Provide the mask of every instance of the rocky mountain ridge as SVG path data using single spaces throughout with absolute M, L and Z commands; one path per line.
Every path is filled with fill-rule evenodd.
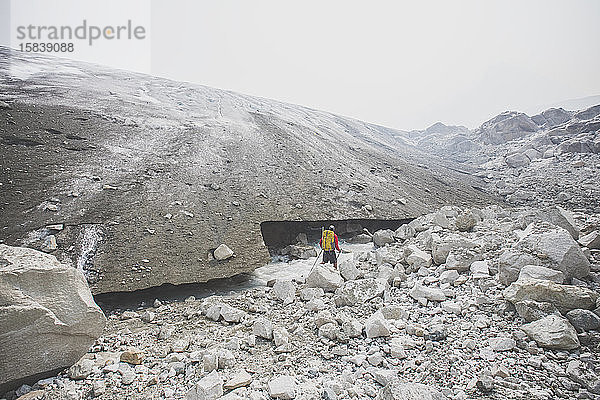
M 405 140 L 426 152 L 451 159 L 477 170 L 476 174 L 488 182 L 485 187 L 488 192 L 502 197 L 510 204 L 543 207 L 559 204 L 571 209 L 584 209 L 596 213 L 600 212 L 600 191 L 597 184 L 598 170 L 600 166 L 600 104 L 581 111 L 568 111 L 561 109 L 549 109 L 531 117 L 521 112 L 507 111 L 485 122 L 477 129 L 469 130 L 464 127 L 448 127 L 439 123 L 423 131 L 416 131 L 399 135 Z

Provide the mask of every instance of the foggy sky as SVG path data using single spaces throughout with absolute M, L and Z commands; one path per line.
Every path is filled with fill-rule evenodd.
M 214 1 L 176 0 L 152 3 L 153 30 L 152 71 L 156 74 L 318 108 L 400 129 L 421 129 L 437 121 L 474 127 L 505 109 L 530 111 L 538 106 L 568 99 L 600 94 L 600 1 L 559 1 L 554 0 L 524 1 L 352 1 L 342 0 L 285 2 L 276 0 Z
M 149 51 L 129 51 L 124 42 L 117 57 L 115 45 L 95 44 L 93 55 L 111 65 L 140 71 L 149 63 L 143 58 L 149 54 L 151 74 L 308 106 L 400 129 L 422 129 L 438 121 L 474 127 L 504 110 L 539 111 L 542 106 L 569 99 L 600 94 L 600 0 L 488 0 L 390 1 L 307 0 L 299 1 L 263 0 L 154 0 L 147 6 L 152 9 L 149 27 Z M 77 22 L 82 15 L 98 19 L 100 6 L 105 14 L 124 18 L 136 13 L 118 5 L 123 2 L 79 0 L 77 7 L 60 8 L 63 19 L 68 11 Z

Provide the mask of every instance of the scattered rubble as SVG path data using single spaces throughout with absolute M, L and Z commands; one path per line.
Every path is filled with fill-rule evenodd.
M 560 234 L 561 240 L 570 240 L 569 257 L 581 250 L 568 232 L 538 217 L 532 219 L 528 210 L 508 210 L 493 206 L 482 209 L 461 210 L 450 206 L 411 222 L 415 235 L 393 234 L 394 242 L 351 254 L 340 261 L 341 274 L 330 266 L 317 264 L 304 281 L 277 279 L 271 286 L 261 286 L 221 296 L 167 303 L 159 300 L 137 311 L 116 311 L 110 315 L 105 333 L 78 363 L 48 382 L 38 382 L 27 390 L 41 390 L 53 399 L 88 394 L 93 398 L 236 399 L 333 399 L 464 399 L 485 397 L 503 399 L 599 398 L 600 394 L 600 364 L 597 357 L 600 341 L 598 305 L 600 260 L 597 254 L 587 253 L 589 273 L 575 275 L 550 254 L 533 251 L 522 242 L 530 235 Z M 451 256 L 468 250 L 475 256 L 468 268 L 456 268 Z M 504 283 L 503 267 L 508 259 L 515 260 L 516 277 Z M 574 219 L 584 233 L 586 224 L 598 224 L 597 217 L 576 214 Z M 470 214 L 477 223 L 464 225 L 455 221 Z

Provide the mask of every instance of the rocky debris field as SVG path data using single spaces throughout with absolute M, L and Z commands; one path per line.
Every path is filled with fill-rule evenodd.
M 600 219 L 596 214 L 570 213 L 560 208 L 511 210 L 493 206 L 482 209 L 441 208 L 397 229 L 374 232 L 372 250 L 354 253 L 352 258 L 339 264 L 339 271 L 319 264 L 303 279 L 273 281 L 264 286 L 220 296 L 166 303 L 157 298 L 154 304 L 133 310 L 116 310 L 108 316 L 107 328 L 88 353 L 73 366 L 56 376 L 5 394 L 6 399 L 116 399 L 381 399 L 600 399 L 600 361 L 597 354 L 600 341 Z
M 421 149 L 433 155 L 445 157 L 479 169 L 477 175 L 486 181 L 485 191 L 501 197 L 510 205 L 544 207 L 556 204 L 572 209 L 579 209 L 592 213 L 600 213 L 600 187 L 597 182 L 600 171 L 600 104 L 584 110 L 574 111 L 552 108 L 531 117 L 521 112 L 505 112 L 485 122 L 478 129 L 470 130 L 461 126 L 448 126 L 438 123 L 425 130 L 408 132 L 399 135 Z

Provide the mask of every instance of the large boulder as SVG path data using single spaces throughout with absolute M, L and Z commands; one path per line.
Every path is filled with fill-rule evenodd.
M 533 265 L 525 265 L 520 271 L 519 276 L 519 280 L 534 279 L 549 280 L 561 284 L 564 282 L 564 274 L 560 271 L 559 271 L 541 266 Z
M 538 265 L 542 262 L 540 259 L 532 255 L 516 249 L 510 248 L 503 251 L 498 260 L 498 278 L 499 282 L 507 286 L 516 281 L 520 274 L 520 270 L 527 265 Z
M 32 249 L 0 245 L 0 355 L 0 394 L 24 381 L 33 381 L 75 364 L 101 334 L 106 323 L 106 319 L 101 309 L 95 303 L 83 273 L 77 269 L 59 262 L 55 256 L 43 253 Z
M 546 128 L 551 128 L 564 123 L 570 120 L 572 116 L 572 112 L 566 111 L 561 108 L 551 108 L 546 110 L 541 113 L 531 117 L 532 120 L 539 126 Z
M 583 309 L 575 309 L 568 312 L 566 316 L 571 323 L 576 329 L 577 331 L 584 332 L 582 331 L 598 330 L 600 327 L 600 317 L 593 312 L 589 310 Z
M 524 325 L 520 328 L 541 347 L 558 350 L 573 350 L 580 346 L 576 331 L 569 321 L 562 317 L 557 315 L 551 315 Z
M 279 399 L 295 399 L 297 390 L 297 385 L 295 380 L 292 376 L 284 375 L 270 380 L 268 383 L 268 390 L 269 394 L 272 398 Z
M 317 265 L 309 274 L 306 280 L 308 287 L 321 288 L 325 291 L 332 292 L 343 285 L 344 280 L 338 271 L 332 267 L 328 265 Z
M 503 291 L 504 297 L 509 301 L 514 304 L 518 303 L 524 300 L 532 300 L 538 302 L 545 302 L 553 304 L 560 312 L 567 312 L 574 309 L 591 309 L 595 308 L 598 297 L 597 293 L 589 289 L 577 286 L 569 285 L 564 285 L 548 280 L 527 279 L 525 280 L 519 280 L 513 283 Z
M 396 380 L 394 380 L 381 389 L 377 395 L 376 400 L 444 400 L 445 396 L 439 391 L 433 387 L 418 383 L 402 383 Z
M 405 248 L 404 254 L 406 262 L 415 270 L 417 270 L 422 267 L 427 268 L 432 265 L 432 258 L 430 254 L 421 250 L 415 245 L 410 245 Z
M 354 260 L 350 259 L 340 262 L 338 265 L 341 276 L 346 280 L 353 280 L 358 278 L 361 274 L 360 270 L 356 266 Z
M 514 304 L 516 310 L 520 317 L 521 317 L 527 322 L 531 322 L 545 317 L 552 314 L 560 314 L 556 307 L 552 304 L 547 302 L 538 302 L 531 300 L 524 300 Z
M 540 217 L 544 220 L 550 223 L 558 226 L 568 231 L 576 241 L 579 237 L 580 232 L 570 212 L 558 206 L 554 206 L 545 209 L 540 212 Z
M 462 236 L 462 235 L 453 233 L 442 237 L 436 234 L 432 235 L 432 242 L 431 246 L 433 262 L 437 265 L 440 265 L 446 262 L 448 256 L 451 250 L 459 247 L 467 249 L 472 249 L 478 246 L 476 243 Z
M 590 263 L 583 253 L 579 245 L 573 238 L 569 232 L 562 228 L 547 224 L 541 223 L 539 224 L 533 224 L 528 227 L 525 235 L 516 246 L 516 247 L 536 256 L 542 260 L 542 265 L 563 272 L 567 280 L 574 278 L 581 278 L 590 274 Z
M 375 245 L 381 247 L 381 246 L 385 246 L 386 244 L 390 244 L 395 242 L 394 234 L 395 234 L 393 230 L 387 229 L 381 229 L 383 230 L 379 230 L 374 233 L 372 238 Z
M 403 224 L 394 232 L 394 236 L 397 240 L 402 241 L 409 239 L 415 236 L 416 233 L 415 228 L 408 224 Z

